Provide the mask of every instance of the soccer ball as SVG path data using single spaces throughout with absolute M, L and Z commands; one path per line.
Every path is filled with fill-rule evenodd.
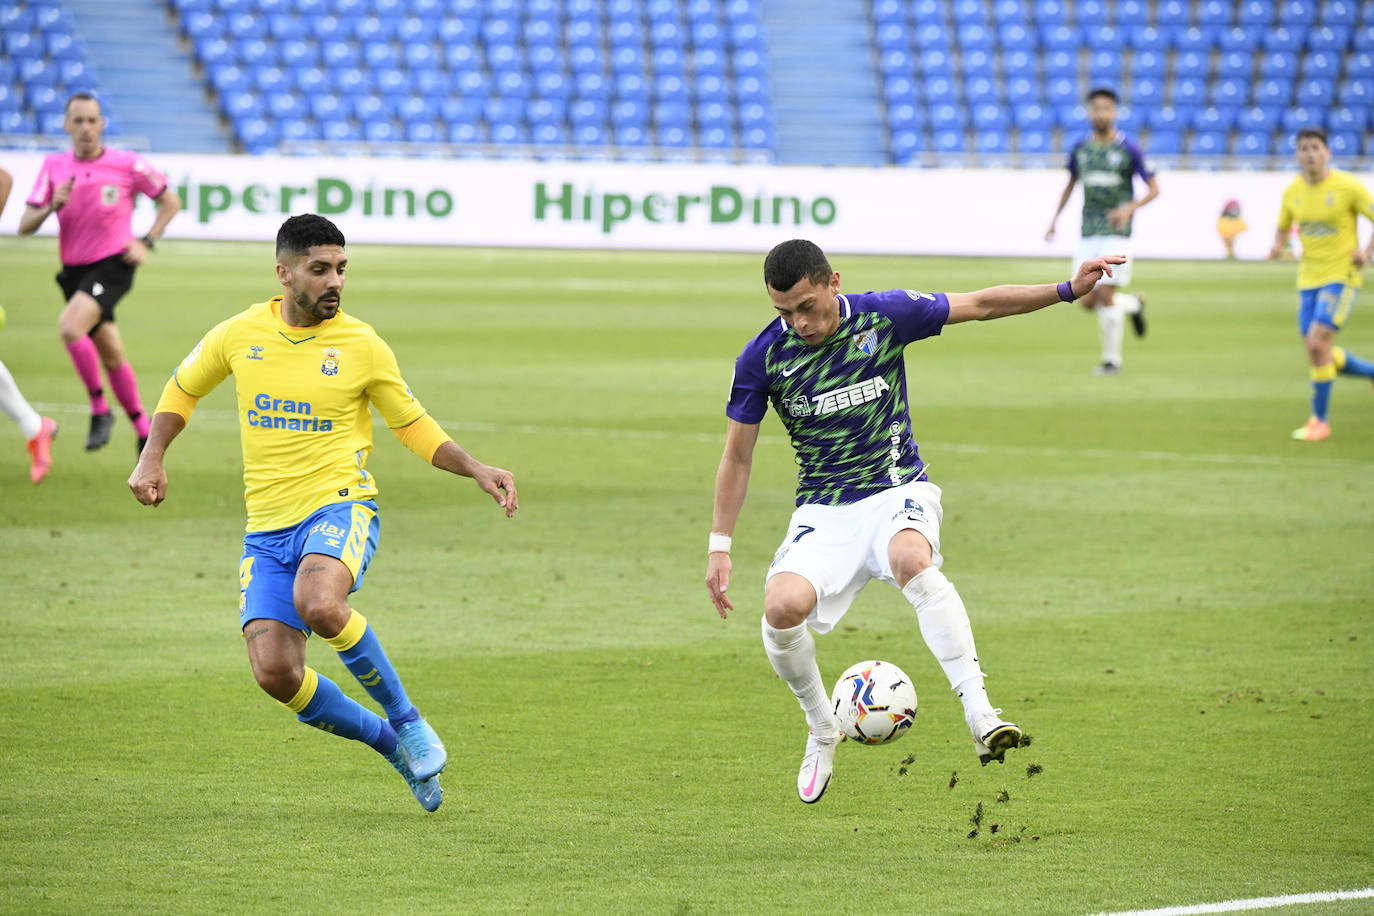
M 868 660 L 853 665 L 841 675 L 832 693 L 833 711 L 848 739 L 870 745 L 887 743 L 901 737 L 912 726 L 917 709 L 917 695 L 913 684 L 903 671 L 892 663 L 876 660 Z

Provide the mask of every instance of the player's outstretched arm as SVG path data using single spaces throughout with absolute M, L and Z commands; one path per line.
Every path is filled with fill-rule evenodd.
M 144 505 L 158 506 L 166 498 L 168 483 L 164 463 L 165 452 L 170 443 L 186 427 L 186 420 L 179 414 L 166 411 L 155 413 L 152 419 L 148 439 L 127 484 L 137 500 Z
M 720 617 L 725 618 L 733 606 L 727 596 L 732 565 L 730 554 L 730 541 L 747 493 L 747 487 L 752 465 L 752 456 L 759 434 L 759 424 L 746 424 L 730 419 L 728 423 L 725 449 L 719 466 L 715 484 L 713 518 L 708 550 L 708 561 L 705 581 L 710 598 Z
M 1057 284 L 1029 285 L 1004 285 L 966 293 L 951 293 L 947 296 L 950 306 L 949 316 L 945 324 L 952 324 L 975 320 L 988 320 L 1035 311 L 1062 301 L 1071 301 L 1088 293 L 1103 276 L 1111 276 L 1113 266 L 1125 263 L 1125 255 L 1110 255 L 1082 262 L 1072 280 Z
M 472 478 L 482 490 L 492 496 L 498 505 L 505 509 L 506 517 L 512 517 L 518 508 L 518 496 L 512 473 L 503 469 L 483 464 L 474 458 L 455 442 L 449 440 L 441 444 L 430 461 L 434 466 L 460 476 Z
M 154 242 L 161 238 L 169 222 L 182 208 L 182 203 L 176 192 L 169 186 L 155 199 L 156 213 L 155 219 L 147 234 L 140 238 L 132 240 L 126 245 L 124 259 L 127 263 L 141 264 L 146 261 L 149 249 L 143 239 L 148 239 Z

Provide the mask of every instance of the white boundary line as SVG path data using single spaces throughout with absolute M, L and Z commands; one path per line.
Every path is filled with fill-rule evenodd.
M 1366 467 L 1374 466 L 1370 460 L 1346 458 L 1293 458 L 1274 456 L 1214 453 L 1186 453 L 1150 450 L 1118 450 L 1095 448 L 1070 448 L 1023 446 L 992 446 L 970 443 L 941 442 L 937 440 L 921 443 L 927 452 L 951 452 L 965 454 L 1000 454 L 1047 458 L 1081 458 L 1167 462 L 1263 467 L 1293 466 L 1328 467 L 1339 465 Z M 718 433 L 688 432 L 526 424 L 503 424 L 438 420 L 445 429 L 470 432 L 654 441 L 694 442 L 724 444 L 724 428 Z M 192 420 L 238 424 L 238 415 L 234 411 L 197 409 Z M 33 402 L 34 408 L 44 414 L 87 413 L 85 406 Z M 771 444 L 789 442 L 786 436 L 762 435 L 758 441 Z M 381 426 L 381 421 L 374 416 L 374 426 Z
M 1194 914 L 1224 913 L 1314 903 L 1321 903 L 1357 899 L 1374 898 L 1374 888 L 1366 888 L 1361 890 L 1307 893 L 1270 897 L 1241 899 L 1215 903 L 1181 906 L 1174 906 L 1145 910 L 1134 910 L 1095 914 L 1095 916 L 1190 916 Z

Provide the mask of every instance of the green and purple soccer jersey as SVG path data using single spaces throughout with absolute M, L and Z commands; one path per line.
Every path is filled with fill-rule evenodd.
M 1133 178 L 1137 175 L 1147 183 L 1154 174 L 1139 148 L 1119 132 L 1114 139 L 1105 143 L 1095 142 L 1089 135 L 1079 139 L 1068 153 L 1067 166 L 1072 176 L 1082 181 L 1084 195 L 1081 234 L 1084 238 L 1098 236 L 1131 236 L 1130 223 L 1120 229 L 1112 225 L 1108 215 L 1112 209 L 1133 199 Z
M 911 425 L 903 354 L 906 344 L 941 333 L 950 311 L 946 295 L 903 290 L 840 296 L 839 328 L 819 346 L 809 346 L 779 317 L 746 345 L 737 359 L 726 416 L 741 423 L 756 424 L 764 418 L 770 401 L 790 436 L 799 466 L 796 504 L 841 505 L 855 502 L 886 489 L 925 477 Z

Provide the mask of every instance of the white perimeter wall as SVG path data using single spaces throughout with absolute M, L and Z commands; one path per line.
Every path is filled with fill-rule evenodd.
M 787 237 L 810 237 L 829 252 L 1071 257 L 1078 234 L 1081 191 L 1077 189 L 1060 221 L 1057 240 L 1048 243 L 1042 238 L 1067 177 L 1066 170 L 961 170 L 522 162 L 380 158 L 291 158 L 168 154 L 149 157 L 182 193 L 186 208 L 168 232 L 174 238 L 271 240 L 286 215 L 309 211 L 330 214 L 350 241 L 421 244 L 662 249 L 762 252 Z M 1226 200 L 1237 199 L 1249 227 L 1236 244 L 1241 258 L 1264 258 L 1272 241 L 1280 195 L 1296 172 L 1161 172 L 1161 196 L 1136 216 L 1134 256 L 1146 258 L 1217 258 L 1224 252 L 1215 224 Z M 40 171 L 42 154 L 14 153 L 0 159 L 15 176 L 15 190 L 0 222 L 0 233 L 14 234 L 24 202 Z M 134 228 L 141 233 L 150 221 L 151 207 L 142 200 Z M 41 232 L 54 233 L 57 219 L 50 218 Z

